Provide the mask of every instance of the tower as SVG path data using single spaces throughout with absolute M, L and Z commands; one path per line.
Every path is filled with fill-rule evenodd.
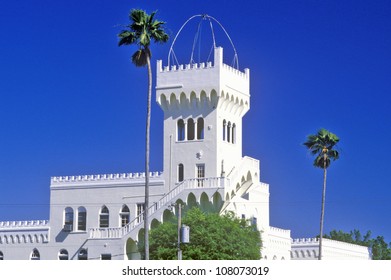
M 156 96 L 157 101 L 164 112 L 164 174 L 167 192 L 177 184 L 186 179 L 193 179 L 223 177 L 227 176 L 242 159 L 242 118 L 249 109 L 250 104 L 249 81 L 249 68 L 242 72 L 223 63 L 223 51 L 222 47 L 215 47 L 214 52 L 214 62 L 163 67 L 161 60 L 157 61 L 157 73 Z

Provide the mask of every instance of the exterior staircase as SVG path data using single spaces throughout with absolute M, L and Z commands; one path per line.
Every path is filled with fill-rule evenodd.
M 222 198 L 224 195 L 224 191 L 225 187 L 229 186 L 229 179 L 222 177 L 212 177 L 214 178 L 192 179 L 184 180 L 168 193 L 155 203 L 149 207 L 148 211 L 149 221 L 156 219 L 162 223 L 163 212 L 179 199 L 186 201 L 188 196 L 191 192 L 201 195 L 204 191 L 210 198 L 214 193 L 219 192 Z M 144 226 L 144 212 L 143 212 L 123 227 L 111 228 L 93 228 L 89 229 L 89 239 L 113 239 L 132 238 L 136 240 L 139 232 Z

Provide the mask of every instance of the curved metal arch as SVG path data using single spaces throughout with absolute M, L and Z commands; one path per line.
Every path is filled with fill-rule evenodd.
M 205 19 L 209 20 L 209 22 L 212 34 L 213 46 L 215 49 L 216 45 L 215 36 L 213 27 L 212 20 L 216 22 L 218 24 L 225 34 L 230 42 L 234 52 L 234 59 L 233 63 L 235 68 L 239 70 L 239 64 L 237 52 L 232 40 L 228 33 L 221 23 L 218 20 L 211 16 L 206 14 L 197 14 L 199 15 L 194 15 L 192 16 L 187 20 L 185 22 L 181 27 L 174 38 L 174 39 L 170 47 L 168 55 L 168 66 L 170 66 L 170 57 L 172 56 L 176 61 L 176 65 L 180 66 L 177 59 L 173 48 L 178 37 L 181 32 L 186 25 L 193 19 L 201 16 L 201 20 L 198 26 L 197 34 L 199 30 L 202 20 L 206 20 Z M 194 52 L 196 38 L 195 37 L 193 44 L 190 61 L 192 61 Z

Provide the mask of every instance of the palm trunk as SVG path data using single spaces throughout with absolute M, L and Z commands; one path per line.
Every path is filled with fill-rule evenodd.
M 145 260 L 149 260 L 149 219 L 148 215 L 149 205 L 149 163 L 150 155 L 149 157 L 150 151 L 150 130 L 151 108 L 152 82 L 152 73 L 151 69 L 150 58 L 148 54 L 147 56 L 148 80 L 148 87 L 147 110 L 146 130 L 145 165 L 145 198 L 144 223 L 144 227 L 145 235 L 144 233 L 145 251 Z
M 326 187 L 326 181 L 327 175 L 326 160 L 327 156 L 325 155 L 324 155 L 324 174 L 323 187 L 322 198 L 321 209 L 320 228 L 319 249 L 319 254 L 318 259 L 321 260 L 322 258 L 322 249 L 323 233 L 324 215 L 325 209 L 325 205 Z

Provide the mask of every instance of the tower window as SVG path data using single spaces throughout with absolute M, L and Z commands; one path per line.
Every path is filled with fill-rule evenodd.
M 227 142 L 231 142 L 231 122 L 228 122 L 227 131 Z
M 99 227 L 104 228 L 108 228 L 109 226 L 109 211 L 107 207 L 105 206 L 104 205 L 101 209 L 99 217 Z
M 178 167 L 178 182 L 182 182 L 184 179 L 184 168 L 183 164 L 179 164 Z
M 197 175 L 196 173 L 198 187 L 202 187 L 204 186 L 205 170 L 205 165 L 203 164 L 198 164 L 196 165 L 196 169 Z
M 227 125 L 226 120 L 223 120 L 223 141 L 226 141 L 226 131 Z
M 198 118 L 197 123 L 197 139 L 204 139 L 204 119 L 202 118 Z
M 4 260 L 4 255 L 0 250 L 0 260 Z
M 195 124 L 193 119 L 191 117 L 189 120 L 188 118 L 187 125 L 187 140 L 194 140 L 195 138 Z
M 232 136 L 231 134 L 232 138 L 232 143 L 235 144 L 236 142 L 236 126 L 234 123 L 232 126 Z
M 179 121 L 178 119 L 177 126 L 177 141 L 184 141 L 185 139 L 185 125 L 183 120 L 181 118 Z

